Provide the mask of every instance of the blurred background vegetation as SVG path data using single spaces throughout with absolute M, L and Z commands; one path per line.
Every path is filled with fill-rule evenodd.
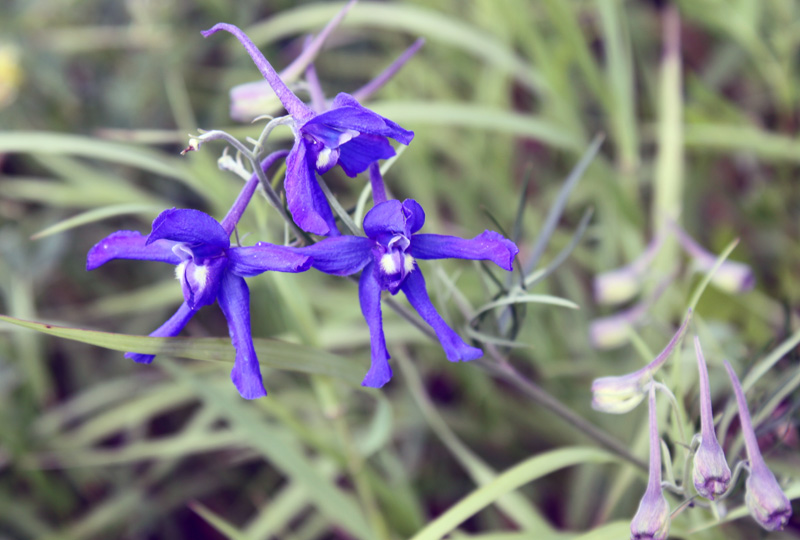
M 417 134 L 385 179 L 396 198 L 414 197 L 427 209 L 426 231 L 467 236 L 498 226 L 518 238 L 523 262 L 547 244 L 537 266 L 544 269 L 575 239 L 581 240 L 567 260 L 528 291 L 570 299 L 581 309 L 528 304 L 513 348 L 465 325 L 472 312 L 492 298 L 497 286 L 480 265 L 461 262 L 423 263 L 433 301 L 457 329 L 496 349 L 525 378 L 644 460 L 647 453 L 645 410 L 614 417 L 590 410 L 590 383 L 597 376 L 625 373 L 644 364 L 667 343 L 702 276 L 690 271 L 674 240 L 668 240 L 643 284 L 646 299 L 663 289 L 642 323 L 611 351 L 596 350 L 589 341 L 588 322 L 619 309 L 600 306 L 592 298 L 592 276 L 635 260 L 670 215 L 714 254 L 739 237 L 731 258 L 751 264 L 758 284 L 743 295 L 709 287 L 698 304 L 692 330 L 703 339 L 717 409 L 732 411 L 721 361 L 727 357 L 743 378 L 764 357 L 770 366 L 748 394 L 768 461 L 798 497 L 798 343 L 800 189 L 796 188 L 800 150 L 800 4 L 794 0 L 686 0 L 670 3 L 623 0 L 400 0 L 358 3 L 315 62 L 327 94 L 355 90 L 422 35 L 428 42 L 369 106 Z M 624 538 L 646 481 L 644 470 L 625 460 L 595 453 L 543 454 L 598 443 L 543 405 L 541 395 L 470 364 L 448 364 L 436 342 L 384 307 L 386 333 L 396 376 L 383 391 L 364 391 L 347 376 L 323 384 L 319 376 L 272 368 L 265 374 L 269 397 L 251 403 L 240 400 L 228 379 L 228 366 L 159 356 L 151 367 L 136 365 L 112 351 L 0 325 L 0 538 L 220 538 L 341 539 L 438 538 L 457 527 L 451 538 L 512 539 Z M 178 153 L 197 129 L 226 129 L 240 137 L 257 136 L 261 126 L 234 125 L 228 116 L 230 86 L 259 78 L 251 62 L 232 37 L 202 39 L 199 32 L 222 20 L 242 26 L 279 70 L 298 54 L 305 34 L 320 30 L 342 3 L 241 0 L 2 0 L 0 43 L 0 312 L 18 318 L 144 336 L 165 320 L 182 298 L 168 267 L 140 262 L 116 262 L 91 273 L 84 272 L 85 254 L 94 243 L 118 228 L 148 231 L 151 220 L 165 207 L 195 207 L 221 218 L 242 182 L 217 168 L 221 142 L 181 158 Z M 251 280 L 254 336 L 307 345 L 358 374 L 368 364 L 369 342 L 353 283 L 309 272 L 298 276 L 266 275 Z M 674 538 L 754 538 L 762 533 L 748 517 L 719 525 L 708 508 L 683 511 L 673 522 Z M 697 429 L 696 369 L 690 347 L 684 345 L 663 376 L 679 399 L 688 433 Z M 549 234 L 546 223 L 568 176 L 598 132 L 607 137 Z M 255 202 L 241 228 L 260 240 L 283 241 L 280 220 L 263 201 Z M 533 455 L 566 459 L 512 471 L 526 484 L 513 496 L 500 498 L 489 489 L 495 476 Z M 192 337 L 228 335 L 220 312 L 206 308 L 183 332 Z M 331 174 L 329 180 L 346 208 L 354 206 L 364 183 Z M 488 501 L 470 510 L 462 506 L 450 526 L 434 520 L 471 493 Z M 664 431 L 680 470 L 683 455 L 672 415 Z M 799 518 L 770 538 L 798 538 Z M 594 212 L 584 236 L 576 236 L 588 208 Z M 729 510 L 742 506 L 742 491 L 727 502 Z M 523 220 L 514 226 L 523 193 Z

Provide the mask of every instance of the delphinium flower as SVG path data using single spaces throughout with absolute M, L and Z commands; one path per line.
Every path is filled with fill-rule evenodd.
M 699 338 L 695 336 L 694 341 L 699 373 L 700 407 L 701 426 L 700 443 L 694 456 L 693 471 L 693 479 L 696 490 L 702 496 L 708 499 L 713 500 L 727 491 L 731 478 L 731 472 L 722 449 L 717 439 L 714 426 L 710 389 L 706 364 L 700 345 Z
M 724 291 L 731 293 L 743 293 L 752 289 L 755 285 L 755 276 L 750 266 L 737 261 L 725 260 L 712 277 L 711 283 Z M 670 221 L 670 227 L 674 230 L 681 245 L 688 255 L 692 257 L 695 269 L 701 272 L 707 272 L 713 267 L 718 257 L 705 249 L 699 244 L 677 223 Z
M 393 295 L 402 290 L 412 306 L 433 329 L 449 361 L 468 361 L 482 357 L 482 350 L 467 345 L 437 312 L 428 295 L 423 275 L 417 268 L 416 259 L 431 259 L 454 258 L 491 261 L 507 271 L 512 271 L 512 262 L 518 251 L 515 244 L 494 231 L 485 231 L 473 239 L 464 239 L 452 236 L 432 234 L 416 234 L 423 225 L 426 216 L 421 206 L 410 198 L 401 203 L 398 199 L 379 202 L 364 216 L 363 227 L 366 236 L 342 236 L 327 238 L 313 245 L 295 249 L 299 253 L 312 256 L 313 267 L 325 273 L 344 276 L 362 271 L 359 286 L 359 298 L 362 311 L 369 328 L 371 344 L 371 366 L 362 383 L 363 386 L 380 387 L 389 381 L 392 375 L 382 326 L 381 291 L 388 291 Z M 378 201 L 383 196 L 379 187 Z M 373 185 L 379 185 L 374 178 Z
M 311 263 L 309 257 L 286 247 L 261 242 L 253 247 L 230 246 L 230 235 L 258 185 L 255 173 L 248 181 L 233 206 L 221 223 L 199 210 L 187 209 L 172 209 L 164 211 L 154 220 L 150 234 L 146 237 L 136 231 L 117 231 L 97 243 L 88 253 L 86 268 L 92 270 L 114 259 L 133 259 L 165 262 L 176 265 L 175 273 L 182 287 L 184 301 L 175 314 L 149 335 L 159 337 L 176 336 L 200 307 L 218 302 L 228 323 L 230 336 L 236 352 L 235 361 L 230 377 L 243 398 L 252 399 L 266 395 L 255 350 L 252 342 L 249 306 L 249 290 L 244 278 L 270 271 L 297 273 L 307 270 Z M 128 352 L 125 356 L 139 363 L 150 363 L 155 355 Z M 272 154 L 261 163 L 265 171 L 278 159 L 287 155 L 285 151 Z
M 737 376 L 729 363 L 725 361 L 725 366 L 730 378 L 738 406 L 740 423 L 749 462 L 749 475 L 745 484 L 746 490 L 745 501 L 751 515 L 762 527 L 768 530 L 780 530 L 785 526 L 792 514 L 791 504 L 779 485 L 774 475 L 767 466 L 760 452 L 744 393 Z
M 323 192 L 316 180 L 315 173 L 323 174 L 338 164 L 348 176 L 353 177 L 367 169 L 371 163 L 394 156 L 395 152 L 388 139 L 393 139 L 408 145 L 415 134 L 362 106 L 350 95 L 341 92 L 334 99 L 329 110 L 319 114 L 300 100 L 285 84 L 267 60 L 242 30 L 230 24 L 220 23 L 202 33 L 206 37 L 220 30 L 230 32 L 241 42 L 291 117 L 291 126 L 295 135 L 294 145 L 287 159 L 287 170 L 284 185 L 289 209 L 297 225 L 309 232 L 321 235 L 338 235 L 332 212 Z
M 631 540 L 662 540 L 668 537 L 670 523 L 670 509 L 661 486 L 661 457 L 660 440 L 657 421 L 655 391 L 655 387 L 651 385 L 649 395 L 649 436 L 650 440 L 649 475 L 647 487 L 634 517 L 631 522 Z
M 620 414 L 628 412 L 637 406 L 644 398 L 644 394 L 651 382 L 654 374 L 666 361 L 682 338 L 691 317 L 691 311 L 689 311 L 681 326 L 666 346 L 654 360 L 642 368 L 627 375 L 603 377 L 594 380 L 592 386 L 592 407 L 596 410 L 609 413 Z

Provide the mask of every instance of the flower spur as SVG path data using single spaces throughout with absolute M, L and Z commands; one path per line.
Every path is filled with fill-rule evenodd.
M 219 23 L 201 34 L 206 37 L 223 30 L 233 34 L 242 44 L 293 120 L 294 144 L 287 158 L 287 169 L 284 185 L 289 209 L 297 225 L 309 232 L 321 235 L 339 235 L 332 212 L 323 192 L 316 180 L 315 173 L 323 174 L 338 164 L 348 176 L 353 177 L 364 171 L 374 162 L 394 156 L 395 152 L 388 139 L 393 139 L 407 145 L 414 138 L 412 132 L 362 106 L 350 95 L 341 92 L 332 101 L 330 110 L 318 114 L 303 102 L 291 91 L 271 65 L 243 31 L 232 24 Z

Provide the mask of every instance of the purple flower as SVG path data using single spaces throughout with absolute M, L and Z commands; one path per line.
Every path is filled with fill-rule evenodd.
M 637 511 L 631 523 L 631 540 L 664 540 L 668 536 L 670 524 L 670 509 L 661 487 L 661 475 L 660 442 L 658 431 L 655 394 L 655 387 L 651 385 L 649 396 L 650 461 L 649 466 L 649 477 L 646 490 L 641 500 Z
M 728 488 L 731 478 L 731 472 L 722 449 L 715 434 L 708 375 L 705 361 L 700 344 L 699 339 L 696 335 L 694 339 L 699 374 L 701 429 L 701 442 L 694 456 L 693 471 L 693 480 L 698 493 L 705 498 L 712 500 L 717 496 L 722 495 Z
M 220 30 L 228 31 L 241 42 L 291 117 L 294 122 L 295 143 L 287 159 L 287 171 L 284 185 L 289 209 L 297 225 L 309 232 L 322 235 L 338 235 L 332 212 L 322 191 L 316 180 L 315 173 L 323 174 L 338 164 L 348 176 L 353 177 L 367 169 L 372 162 L 394 156 L 395 152 L 388 139 L 394 139 L 404 144 L 410 143 L 414 134 L 391 121 L 361 106 L 356 99 L 342 92 L 333 100 L 331 110 L 318 114 L 299 99 L 284 83 L 273 68 L 243 31 L 230 24 L 220 23 L 202 33 L 206 37 Z
M 431 259 L 454 258 L 491 261 L 507 271 L 512 271 L 512 262 L 518 251 L 516 245 L 496 232 L 486 231 L 472 239 L 432 234 L 415 234 L 423 225 L 425 218 L 424 211 L 416 201 L 408 198 L 404 201 L 390 200 L 377 204 L 366 214 L 363 225 L 367 237 L 341 236 L 326 239 L 305 248 L 296 248 L 297 252 L 313 257 L 313 268 L 332 275 L 350 275 L 362 270 L 359 286 L 359 296 L 362 312 L 369 328 L 371 343 L 371 366 L 361 385 L 380 388 L 389 381 L 392 375 L 383 332 L 380 299 L 382 291 L 388 291 L 393 295 L 402 289 L 411 304 L 435 332 L 449 361 L 469 361 L 482 356 L 482 351 L 466 344 L 447 324 L 438 313 L 429 299 L 423 274 L 417 269 L 415 259 Z
M 201 211 L 189 209 L 173 209 L 164 211 L 153 221 L 151 234 L 145 237 L 136 231 L 117 231 L 99 242 L 88 252 L 86 268 L 92 270 L 114 259 L 133 259 L 165 262 L 176 265 L 175 272 L 183 291 L 184 301 L 175 314 L 150 335 L 158 337 L 168 337 L 177 335 L 200 307 L 218 302 L 228 322 L 230 336 L 236 351 L 235 363 L 230 376 L 243 398 L 252 399 L 266 395 L 251 335 L 249 307 L 249 291 L 244 278 L 257 275 L 266 271 L 301 272 L 310 268 L 311 259 L 288 248 L 261 242 L 251 247 L 231 247 L 229 238 L 234 226 L 256 188 L 258 181 L 254 175 L 248 182 L 234 205 L 222 223 Z M 129 352 L 124 355 L 140 363 L 150 363 L 155 356 Z M 263 165 L 266 170 L 283 153 L 276 153 L 266 159 Z
M 767 466 L 760 452 L 743 390 L 738 378 L 729 363 L 725 361 L 724 363 L 729 375 L 734 391 L 739 411 L 739 418 L 749 462 L 749 476 L 745 484 L 746 490 L 745 501 L 750 513 L 759 524 L 767 530 L 781 530 L 785 526 L 792 514 L 791 504 L 779 485 L 774 475 Z

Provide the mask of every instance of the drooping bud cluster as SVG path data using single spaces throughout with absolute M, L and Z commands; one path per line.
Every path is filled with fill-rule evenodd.
M 652 540 L 666 538 L 669 530 L 670 510 L 661 485 L 660 441 L 655 410 L 655 390 L 658 388 L 671 395 L 665 385 L 654 382 L 653 377 L 678 345 L 689 323 L 691 312 L 662 352 L 650 364 L 635 372 L 622 376 L 597 378 L 592 385 L 592 407 L 598 411 L 616 414 L 628 412 L 637 406 L 649 391 L 649 419 L 650 461 L 648 486 L 631 523 L 631 540 Z M 700 433 L 694 437 L 695 443 L 687 456 L 692 459 L 691 478 L 698 496 L 713 501 L 727 497 L 735 483 L 723 449 L 716 436 L 708 371 L 699 338 L 695 336 L 694 345 L 699 378 Z M 725 362 L 731 381 L 739 410 L 740 422 L 749 461 L 749 476 L 746 482 L 745 504 L 753 518 L 766 530 L 779 530 L 785 526 L 792 514 L 790 503 L 760 453 L 742 388 L 729 363 Z M 685 483 L 681 486 L 672 485 L 671 489 L 688 499 L 691 495 Z

